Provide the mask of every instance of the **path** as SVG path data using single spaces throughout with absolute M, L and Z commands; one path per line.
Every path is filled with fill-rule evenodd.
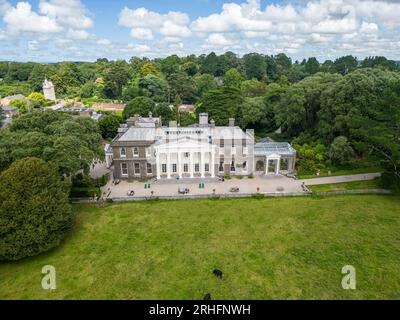
M 376 178 L 381 176 L 381 173 L 367 173 L 363 174 L 359 174 L 340 176 L 335 176 L 319 178 L 314 178 L 310 179 L 300 180 L 298 181 L 304 182 L 307 186 L 316 185 L 329 184 L 340 183 L 358 181 L 365 181 L 372 180 Z

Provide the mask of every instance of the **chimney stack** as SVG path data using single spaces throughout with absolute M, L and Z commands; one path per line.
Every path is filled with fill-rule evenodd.
M 202 127 L 207 127 L 208 125 L 208 114 L 206 113 L 200 113 L 199 116 L 199 126 Z
M 229 118 L 229 127 L 234 127 L 235 125 L 235 119 L 233 118 Z
M 214 120 L 210 120 L 210 127 L 214 128 L 215 126 L 215 121 Z

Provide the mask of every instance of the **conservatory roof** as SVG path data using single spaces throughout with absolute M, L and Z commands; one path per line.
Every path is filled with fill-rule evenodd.
M 259 142 L 261 143 L 256 143 L 254 146 L 254 154 L 257 156 L 262 156 L 281 155 L 279 156 L 286 155 L 296 155 L 296 151 L 289 143 L 285 142 Z

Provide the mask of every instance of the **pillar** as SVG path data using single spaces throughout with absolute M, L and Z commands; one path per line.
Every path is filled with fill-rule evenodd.
M 276 170 L 275 173 L 277 175 L 279 175 L 280 167 L 280 159 L 277 159 L 276 169 L 275 167 Z
M 203 151 L 201 151 L 200 156 L 200 169 L 201 177 L 204 178 L 205 176 L 205 163 L 204 158 L 205 160 L 205 155 Z
M 156 162 L 157 178 L 158 180 L 161 179 L 161 171 L 160 156 L 158 149 L 156 152 Z
M 211 161 L 210 159 L 211 163 L 210 162 L 211 177 L 214 178 L 215 176 L 215 157 L 214 150 L 212 150 L 211 153 Z
M 189 165 L 189 170 L 191 179 L 192 178 L 194 177 L 194 153 L 192 152 L 190 152 Z
M 166 159 L 167 167 L 167 179 L 170 179 L 171 177 L 171 164 L 170 157 L 170 153 L 168 150 L 167 157 L 167 161 Z
M 179 178 L 182 178 L 182 170 L 181 157 L 181 153 L 179 152 L 177 152 L 177 170 Z

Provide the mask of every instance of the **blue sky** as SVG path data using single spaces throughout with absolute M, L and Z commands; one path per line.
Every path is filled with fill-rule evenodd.
M 242 55 L 249 52 L 272 54 L 283 52 L 295 59 L 314 56 L 320 60 L 331 59 L 347 54 L 353 54 L 360 58 L 372 55 L 382 55 L 399 60 L 400 44 L 400 1 L 394 0 L 192 0 L 109 0 L 0 0 L 0 60 L 35 61 L 50 62 L 70 60 L 91 61 L 101 57 L 112 59 L 128 59 L 133 56 L 163 57 L 172 54 L 185 55 L 232 51 Z

